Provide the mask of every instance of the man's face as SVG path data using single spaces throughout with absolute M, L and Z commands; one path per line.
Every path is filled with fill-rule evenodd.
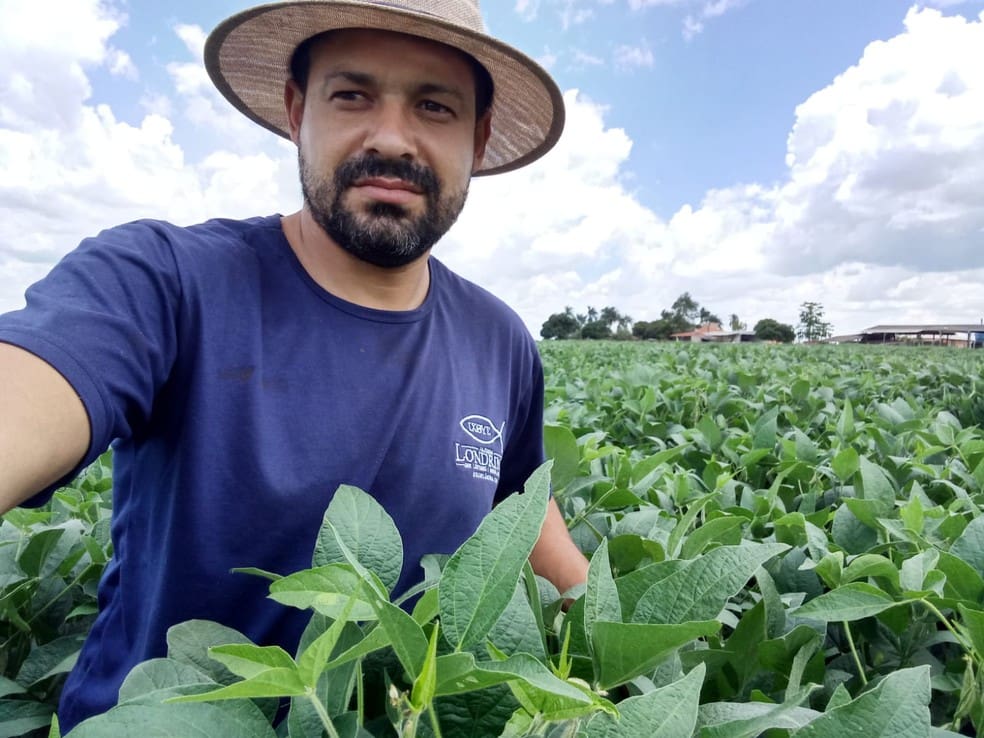
M 455 221 L 464 204 L 471 175 L 480 164 L 489 130 L 487 118 L 476 124 L 473 71 L 467 59 L 450 47 L 404 35 L 378 31 L 340 30 L 313 47 L 306 95 L 288 83 L 287 102 L 293 137 L 298 146 L 300 174 L 305 203 L 312 216 L 338 246 L 366 262 L 383 267 L 400 267 L 424 256 Z

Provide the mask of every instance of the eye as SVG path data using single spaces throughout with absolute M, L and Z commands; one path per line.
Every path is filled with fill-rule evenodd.
M 331 93 L 329 97 L 330 100 L 353 103 L 351 102 L 360 102 L 367 99 L 366 93 L 358 90 L 338 90 Z
M 430 99 L 426 99 L 419 102 L 419 107 L 427 113 L 437 116 L 442 116 L 451 117 L 455 116 L 455 112 L 447 106 Z

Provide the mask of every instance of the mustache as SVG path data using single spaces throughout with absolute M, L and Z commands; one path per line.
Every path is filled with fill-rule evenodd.
M 335 173 L 335 183 L 339 190 L 352 186 L 358 180 L 369 177 L 387 177 L 400 179 L 417 187 L 424 193 L 430 195 L 437 193 L 440 188 L 440 183 L 435 173 L 429 167 L 400 159 L 385 159 L 371 155 L 364 155 L 346 161 L 338 167 Z

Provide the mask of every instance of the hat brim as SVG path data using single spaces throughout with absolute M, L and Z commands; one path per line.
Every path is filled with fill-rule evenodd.
M 258 124 L 283 137 L 290 137 L 283 96 L 292 54 L 301 42 L 322 32 L 350 28 L 387 30 L 417 36 L 443 43 L 471 55 L 489 71 L 494 83 L 492 131 L 481 168 L 474 175 L 488 175 L 514 170 L 536 160 L 554 146 L 561 134 L 565 118 L 563 98 L 556 84 L 540 65 L 513 47 L 485 34 L 467 29 L 434 16 L 388 5 L 369 5 L 363 2 L 295 0 L 258 6 L 228 18 L 213 30 L 206 42 L 204 56 L 206 69 L 216 87 L 236 108 Z

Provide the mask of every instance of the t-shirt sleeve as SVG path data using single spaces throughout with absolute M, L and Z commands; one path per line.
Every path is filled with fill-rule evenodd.
M 525 481 L 545 460 L 543 429 L 544 379 L 542 364 L 535 346 L 531 346 L 532 358 L 532 370 L 525 384 L 525 390 L 522 395 L 523 399 L 516 416 L 516 432 L 510 433 L 503 455 L 500 472 L 500 479 L 494 498 L 494 504 L 498 504 L 504 498 L 517 491 L 522 491 Z
M 26 502 L 26 506 L 41 504 L 56 490 L 102 453 L 114 439 L 131 437 L 150 416 L 156 392 L 166 380 L 174 360 L 181 289 L 173 251 L 162 225 L 142 221 L 111 229 L 81 243 L 78 248 L 63 258 L 45 278 L 27 289 L 25 309 L 0 316 L 0 341 L 19 346 L 44 360 L 66 378 L 82 400 L 90 422 L 92 442 L 80 465 L 72 473 Z

